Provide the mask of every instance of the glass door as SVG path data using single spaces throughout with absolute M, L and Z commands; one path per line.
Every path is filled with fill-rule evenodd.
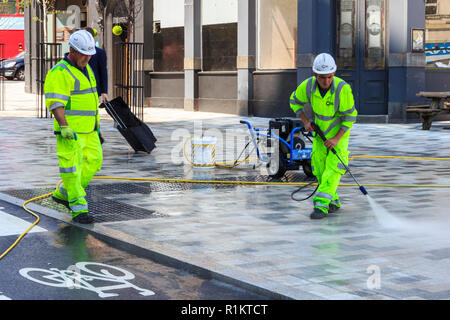
M 338 69 L 336 75 L 342 78 L 352 86 L 356 107 L 359 113 L 365 115 L 382 115 L 387 114 L 387 74 L 385 66 L 385 0 L 337 0 L 337 59 Z

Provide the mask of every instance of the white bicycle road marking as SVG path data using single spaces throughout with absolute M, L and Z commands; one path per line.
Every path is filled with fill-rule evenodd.
M 116 293 L 107 293 L 103 291 L 108 291 L 129 288 L 133 288 L 138 291 L 140 295 L 145 296 L 155 295 L 154 291 L 140 288 L 128 281 L 134 279 L 135 275 L 128 271 L 117 267 L 95 262 L 78 262 L 74 266 L 70 266 L 65 270 L 60 270 L 56 268 L 45 269 L 35 268 L 22 268 L 19 272 L 22 276 L 32 281 L 48 286 L 72 289 L 83 289 L 96 292 L 101 299 L 120 295 Z M 96 267 L 101 269 L 97 272 L 89 269 L 88 267 Z M 105 281 L 110 285 L 104 285 Z

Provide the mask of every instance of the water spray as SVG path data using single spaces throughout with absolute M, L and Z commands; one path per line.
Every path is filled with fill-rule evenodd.
M 339 156 L 334 148 L 330 148 L 331 152 L 333 152 L 341 163 L 345 168 L 350 175 L 358 186 L 359 186 L 359 190 L 365 195 L 368 195 L 368 193 L 364 187 L 358 181 L 353 175 L 347 165 L 345 165 L 345 164 Z M 313 122 L 311 122 L 311 124 L 315 132 L 319 135 L 321 139 L 325 142 L 327 139 L 324 134 L 322 130 L 320 129 L 318 125 Z

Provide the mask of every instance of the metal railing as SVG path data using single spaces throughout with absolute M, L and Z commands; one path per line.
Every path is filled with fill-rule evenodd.
M 44 83 L 47 72 L 62 58 L 62 47 L 61 43 L 40 43 L 39 47 L 37 63 L 37 93 L 36 97 L 37 115 L 38 118 L 48 118 L 53 116 L 48 110 L 45 105 L 44 88 Z
M 143 63 L 144 43 L 126 42 L 121 42 L 120 44 L 114 47 L 115 52 L 114 53 L 116 58 L 114 80 L 114 96 L 122 96 L 123 100 L 127 103 L 134 115 L 142 121 L 144 120 L 144 84 Z
M 4 72 L 3 69 L 0 73 L 0 111 L 4 111 L 5 109 L 5 90 L 3 72 Z M 5 45 L 1 43 L 0 44 L 0 66 L 3 62 L 4 58 L 4 54 L 5 50 L 4 49 Z

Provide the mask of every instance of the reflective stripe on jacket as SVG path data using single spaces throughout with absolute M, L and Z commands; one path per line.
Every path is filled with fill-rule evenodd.
M 64 107 L 65 117 L 69 126 L 77 133 L 88 133 L 92 132 L 98 128 L 99 119 L 98 104 L 98 97 L 95 77 L 89 65 L 86 66 L 89 78 L 81 71 L 64 60 L 62 60 L 47 73 L 44 86 L 45 99 L 47 108 L 51 111 L 59 107 Z M 54 123 L 54 131 L 59 132 L 60 128 L 58 123 L 55 118 Z
M 335 76 L 330 88 L 323 98 L 321 94 L 315 77 L 311 77 L 303 81 L 291 95 L 290 100 L 290 108 L 298 115 L 303 112 L 304 106 L 310 105 L 315 115 L 314 121 L 321 129 L 325 134 L 327 138 L 333 138 L 341 128 L 346 131 L 351 128 L 356 119 L 358 113 L 355 107 L 354 100 L 351 88 L 345 81 Z

